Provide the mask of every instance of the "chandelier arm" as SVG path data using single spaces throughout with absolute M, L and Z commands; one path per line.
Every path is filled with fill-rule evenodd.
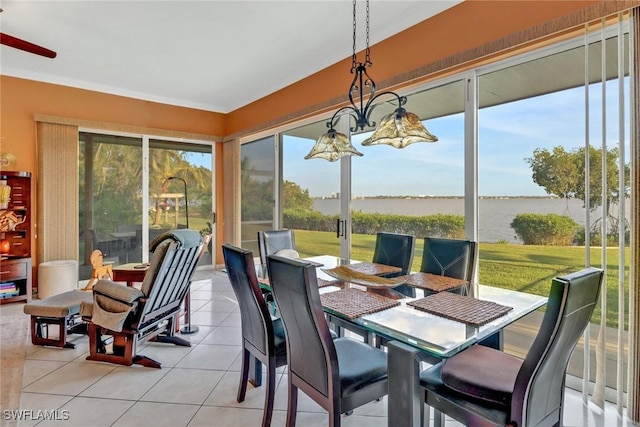
M 429 133 L 416 115 L 408 112 L 403 108 L 407 101 L 407 97 L 399 95 L 392 91 L 384 91 L 376 94 L 376 85 L 373 79 L 368 75 L 367 68 L 373 65 L 371 59 L 369 41 L 369 0 L 366 0 L 366 39 L 365 58 L 363 62 L 357 62 L 356 41 L 356 26 L 357 22 L 356 5 L 356 0 L 353 0 L 353 48 L 351 72 L 354 76 L 349 89 L 348 96 L 350 105 L 343 106 L 336 111 L 326 125 L 329 129 L 327 133 L 319 137 L 311 151 L 304 159 L 320 158 L 330 161 L 335 161 L 344 156 L 363 156 L 352 145 L 350 136 L 334 130 L 341 117 L 347 114 L 354 120 L 355 125 L 350 127 L 351 132 L 355 132 L 359 129 L 363 130 L 367 127 L 376 127 L 372 136 L 361 142 L 363 146 L 386 144 L 398 148 L 403 148 L 415 142 L 434 142 L 438 140 L 435 136 Z M 387 102 L 399 104 L 394 112 L 383 117 L 379 126 L 370 120 L 372 112 L 379 103 L 375 104 L 381 97 L 387 95 L 396 98 Z M 369 89 L 365 96 L 365 87 Z
M 363 117 L 369 127 L 375 127 L 377 122 L 371 122 L 370 117 L 373 111 L 379 104 L 374 103 L 381 97 L 387 95 L 394 95 L 397 99 L 398 105 L 398 109 L 401 109 L 403 105 L 407 102 L 406 96 L 401 96 L 392 91 L 383 91 L 370 98 L 367 102 L 362 112 Z
M 330 120 L 331 121 L 326 122 L 326 126 L 330 129 L 334 129 L 334 127 L 337 123 L 341 117 L 343 112 L 351 110 L 349 116 L 353 117 L 357 122 L 359 114 L 358 110 L 353 106 L 346 106 L 337 110 L 333 115 Z

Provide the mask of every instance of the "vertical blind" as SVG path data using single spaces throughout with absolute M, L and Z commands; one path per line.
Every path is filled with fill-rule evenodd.
M 37 176 L 37 233 L 38 263 L 52 260 L 67 259 L 77 259 L 78 255 L 77 251 L 79 238 L 78 211 L 78 171 L 77 167 L 78 151 L 78 127 L 72 125 L 41 122 L 36 122 Z
M 584 45 L 585 59 L 585 193 L 589 195 L 589 186 L 594 183 L 592 175 L 596 175 L 594 167 L 600 167 L 602 218 L 599 228 L 601 239 L 599 260 L 590 260 L 590 217 L 589 197 L 585 198 L 587 204 L 585 261 L 587 265 L 599 263 L 605 270 L 613 269 L 610 254 L 615 246 L 609 246 L 606 237 L 609 233 L 609 221 L 617 221 L 618 227 L 617 249 L 619 254 L 617 275 L 611 273 L 608 278 L 617 277 L 617 283 L 607 283 L 607 273 L 602 284 L 600 307 L 601 312 L 598 336 L 595 345 L 595 373 L 590 372 L 592 365 L 589 351 L 584 352 L 583 398 L 604 409 L 605 399 L 615 400 L 618 414 L 622 415 L 626 405 L 628 418 L 638 422 L 640 409 L 638 399 L 640 384 L 638 373 L 640 361 L 638 343 L 639 318 L 636 312 L 638 305 L 637 297 L 638 209 L 631 213 L 631 240 L 627 240 L 625 224 L 627 201 L 624 195 L 628 181 L 631 185 L 631 206 L 638 206 L 638 146 L 640 142 L 637 130 L 638 95 L 637 82 L 637 65 L 634 60 L 637 54 L 638 8 L 629 16 L 619 12 L 615 17 L 603 18 L 597 23 L 585 25 Z M 619 155 L 617 161 L 620 171 L 616 184 L 607 181 L 607 152 L 616 147 Z M 610 201 L 607 195 L 610 190 L 619 193 L 617 216 L 608 210 Z M 589 151 L 591 147 L 601 149 L 600 165 L 590 165 Z M 617 297 L 618 319 L 611 319 L 608 299 L 613 296 Z M 613 77 L 606 66 L 606 57 L 617 56 L 617 71 Z M 605 28 L 616 28 L 616 46 L 607 45 Z M 594 75 L 589 66 L 593 56 L 600 56 L 601 64 L 599 75 Z M 588 49 L 593 44 L 592 31 L 599 35 L 600 52 Z M 607 360 L 607 348 L 615 347 L 615 361 Z M 584 332 L 584 349 L 590 349 L 589 331 Z M 625 252 L 631 250 L 632 255 L 631 265 L 626 265 Z M 625 91 L 625 72 L 628 68 L 629 91 Z M 625 174 L 625 165 L 630 163 L 631 181 Z M 613 330 L 606 322 L 617 321 L 617 329 Z M 594 105 L 590 99 L 600 96 L 600 105 Z M 608 293 L 609 286 L 617 288 L 617 295 Z M 628 21 L 631 30 L 625 38 L 625 25 Z M 607 378 L 607 373 L 614 371 L 616 378 Z M 591 374 L 595 374 L 595 384 L 590 384 Z M 632 131 L 627 135 L 628 117 Z M 625 361 L 628 365 L 628 375 L 625 375 Z M 625 295 L 628 290 L 630 298 L 628 304 Z M 590 131 L 594 128 L 599 128 L 599 134 Z M 629 46 L 625 47 L 625 40 L 629 40 Z M 624 328 L 628 321 L 628 333 Z M 608 132 L 608 127 L 613 127 L 612 132 Z M 626 318 L 627 308 L 630 315 Z M 610 24 L 612 18 L 616 24 Z

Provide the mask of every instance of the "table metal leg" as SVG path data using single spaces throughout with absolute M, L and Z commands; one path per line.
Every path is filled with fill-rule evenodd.
M 420 426 L 421 411 L 424 404 L 424 396 L 420 389 L 419 383 L 420 363 L 419 350 L 398 341 L 391 341 L 387 343 L 388 351 L 388 427 L 403 426 Z

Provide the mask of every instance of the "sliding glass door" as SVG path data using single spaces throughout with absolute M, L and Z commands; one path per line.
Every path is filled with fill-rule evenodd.
M 142 223 L 142 138 L 136 137 L 107 135 L 82 131 L 79 136 L 79 207 L 80 243 L 79 247 L 80 279 L 88 279 L 91 274 L 90 258 L 92 251 L 98 249 L 103 253 L 105 262 L 119 264 L 142 261 L 142 248 L 136 238 L 134 225 Z
M 265 138 L 241 145 L 241 247 L 253 250 L 254 256 L 258 257 L 258 250 L 257 235 L 258 231 L 280 228 L 279 210 L 276 206 L 276 194 L 277 190 L 276 159 L 277 153 L 275 136 Z
M 149 242 L 167 230 L 187 228 L 199 231 L 203 235 L 211 233 L 213 228 L 212 184 L 212 155 L 211 146 L 149 138 L 149 220 L 147 229 Z M 199 264 L 212 264 L 212 245 L 210 245 Z M 137 241 L 143 235 L 139 234 Z
M 628 310 L 624 303 L 628 289 L 628 227 L 629 163 L 629 118 L 625 110 L 629 100 L 628 41 L 626 35 L 620 39 L 614 26 L 566 44 L 480 70 L 478 80 L 478 162 L 480 282 L 543 295 L 548 295 L 551 278 L 591 266 L 605 268 L 606 277 L 601 294 L 602 304 L 596 311 L 584 340 L 577 348 L 569 366 L 570 374 L 612 389 L 618 388 L 624 367 Z
M 419 270 L 422 257 L 423 241 L 425 236 L 456 238 L 464 238 L 464 82 L 460 79 L 409 95 L 406 110 L 419 115 L 427 129 L 439 139 L 437 143 L 414 143 L 403 149 L 398 149 L 385 145 L 363 147 L 359 144 L 373 132 L 352 135 L 354 146 L 365 156 L 352 159 L 352 192 L 351 201 L 353 230 L 352 241 L 352 255 L 355 259 L 372 260 L 375 243 L 375 233 L 380 232 L 392 232 L 416 235 L 416 248 L 414 256 L 413 270 Z M 385 113 L 376 110 L 376 117 Z
M 79 258 L 80 262 L 80 280 L 89 279 L 92 269 L 90 258 L 93 251 L 97 249 L 103 253 L 104 261 L 116 265 L 148 261 L 148 244 L 158 235 L 167 230 L 177 228 L 192 228 L 203 234 L 212 234 L 214 220 L 213 209 L 213 153 L 211 144 L 199 144 L 149 138 L 144 136 L 112 135 L 86 131 L 79 134 L 79 158 L 78 162 L 80 210 L 78 216 L 80 232 Z M 211 265 L 213 261 L 212 253 L 213 241 L 201 259 L 201 264 Z M 148 188 L 143 188 L 143 182 L 149 182 Z
M 283 227 L 295 229 L 297 249 L 302 256 L 328 255 L 341 256 L 341 245 L 344 246 L 346 241 L 346 219 L 341 213 L 342 194 L 340 178 L 341 174 L 340 161 L 333 162 L 317 159 L 305 160 L 304 156 L 311 150 L 318 136 L 326 131 L 325 121 L 321 121 L 296 128 L 282 133 L 282 173 L 283 190 L 282 197 Z

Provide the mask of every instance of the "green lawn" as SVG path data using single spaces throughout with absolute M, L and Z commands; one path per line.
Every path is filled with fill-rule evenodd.
M 582 269 L 585 265 L 585 248 L 576 246 L 550 246 L 520 245 L 500 243 L 479 243 L 479 283 L 546 296 L 549 290 L 551 278 Z M 334 233 L 295 230 L 296 245 L 302 257 L 324 254 L 339 255 L 339 242 Z M 605 278 L 607 291 L 607 324 L 612 327 L 618 327 L 618 260 L 619 252 L 618 248 L 607 248 L 607 273 Z M 375 235 L 352 235 L 352 259 L 367 260 L 372 258 L 375 244 Z M 414 272 L 419 270 L 422 256 L 423 240 L 417 239 L 413 265 Z M 601 248 L 591 249 L 591 266 L 602 267 Z M 625 257 L 625 300 L 628 301 L 628 278 L 630 259 L 630 251 L 626 250 Z M 591 321 L 600 322 L 600 305 Z

